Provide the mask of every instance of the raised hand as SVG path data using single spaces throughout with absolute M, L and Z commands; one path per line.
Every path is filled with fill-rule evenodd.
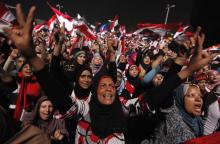
M 211 60 L 211 56 L 206 52 L 204 53 L 202 52 L 204 40 L 205 39 L 205 35 L 202 33 L 201 33 L 201 29 L 199 29 L 200 33 L 200 34 L 197 34 L 197 41 L 196 41 L 197 43 L 195 48 L 194 53 L 191 58 L 188 66 L 185 70 L 180 71 L 178 74 L 182 80 L 183 79 L 184 79 L 191 75 L 194 71 L 198 70 L 209 63 Z
M 61 132 L 60 130 L 56 130 L 54 133 L 53 139 L 54 138 L 56 140 L 61 141 L 64 137 L 64 136 Z
M 6 28 L 3 30 L 7 33 L 8 37 L 18 49 L 20 49 L 24 55 L 28 57 L 32 57 L 35 56 L 34 48 L 33 43 L 32 36 L 32 32 L 34 13 L 36 8 L 33 5 L 29 11 L 27 18 L 25 20 L 25 17 L 20 4 L 17 4 L 16 7 L 16 11 L 17 19 L 19 26 L 15 28 Z
M 65 32 L 65 23 L 63 23 L 63 27 L 57 29 L 54 33 L 53 38 L 56 44 L 61 45 L 63 44 Z
M 9 57 L 13 60 L 15 60 L 18 56 L 19 50 L 17 49 L 12 49 L 12 51 Z
M 189 69 L 193 72 L 201 68 L 207 64 L 211 61 L 211 56 L 206 52 L 204 53 L 202 52 L 204 40 L 205 39 L 205 35 L 203 33 L 200 35 L 198 35 L 197 43 L 197 47 L 195 49 L 194 54 L 191 59 L 189 64 L 188 69 Z

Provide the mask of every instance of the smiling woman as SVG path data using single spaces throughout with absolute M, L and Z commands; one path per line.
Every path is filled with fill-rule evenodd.
M 54 118 L 56 114 L 57 115 L 58 115 L 58 111 L 55 110 L 53 105 L 51 101 L 45 96 L 41 96 L 43 97 L 40 97 L 36 104 L 35 108 L 32 114 L 30 115 L 26 115 L 24 118 L 23 126 L 24 125 L 31 124 L 36 126 L 42 130 L 47 133 L 52 141 L 60 142 L 64 142 L 69 135 L 65 127 L 65 121 L 61 119 L 58 119 Z

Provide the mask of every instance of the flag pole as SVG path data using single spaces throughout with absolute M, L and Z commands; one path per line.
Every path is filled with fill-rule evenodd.
M 5 5 L 7 8 L 16 9 L 16 8 L 17 7 L 13 6 L 7 4 Z
M 164 24 L 167 24 L 169 14 L 170 10 L 170 8 L 174 8 L 175 7 L 174 3 L 173 5 L 167 4 L 166 8 L 167 10 Z
M 56 6 L 60 12 L 61 8 L 63 8 L 63 5 L 57 4 Z

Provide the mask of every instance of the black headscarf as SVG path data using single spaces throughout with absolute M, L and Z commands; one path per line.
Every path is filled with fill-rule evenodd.
M 139 80 L 140 82 L 139 78 L 139 74 L 135 77 L 131 77 L 129 71 L 131 68 L 131 67 L 136 66 L 137 68 L 137 65 L 132 64 L 131 66 L 130 64 L 125 74 L 127 79 L 129 83 L 136 87 L 139 85 Z
M 98 76 L 93 81 L 92 91 L 92 95 L 90 103 L 90 108 L 91 124 L 91 128 L 94 134 L 100 138 L 102 139 L 114 133 L 124 133 L 125 131 L 126 122 L 124 116 L 122 109 L 122 107 L 118 97 L 116 95 L 115 101 L 110 105 L 104 105 L 100 103 L 97 97 L 97 90 L 100 80 L 105 77 L 109 77 L 111 78 L 107 73 L 103 71 L 104 72 L 98 73 Z
M 92 72 L 90 67 L 86 65 L 82 67 L 78 70 L 77 71 L 75 78 L 76 79 L 75 83 L 74 90 L 76 97 L 80 99 L 84 99 L 84 98 L 88 97 L 91 90 L 91 86 L 87 89 L 82 88 L 79 84 L 79 80 L 80 76 L 82 73 L 83 72 L 86 70 L 88 70 L 91 74 L 92 77 Z

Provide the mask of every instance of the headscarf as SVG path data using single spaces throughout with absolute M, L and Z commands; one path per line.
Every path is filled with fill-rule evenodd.
M 180 85 L 176 90 L 174 97 L 175 98 L 176 106 L 177 106 L 182 117 L 184 122 L 189 126 L 196 136 L 199 136 L 203 134 L 203 125 L 201 117 L 197 116 L 198 117 L 195 117 L 186 112 L 184 104 L 184 97 L 186 94 L 190 86 L 190 84 L 182 84 L 184 85 Z
M 105 77 L 109 77 L 111 78 L 105 71 L 98 73 L 98 76 L 93 81 L 93 83 L 95 83 L 92 87 L 92 95 L 90 103 L 89 102 L 90 110 L 91 124 L 91 128 L 94 134 L 100 138 L 103 139 L 110 135 L 114 133 L 123 133 L 125 130 L 125 120 L 121 104 L 117 95 L 116 96 L 115 101 L 110 105 L 104 105 L 100 103 L 97 97 L 97 91 L 100 80 Z
M 144 61 L 145 57 L 149 57 L 151 61 L 151 59 L 150 56 L 146 55 L 142 58 L 142 59 L 140 63 L 143 68 L 146 72 L 146 73 L 150 71 L 152 69 L 151 64 L 152 63 L 148 64 L 145 64 Z
M 35 106 L 35 108 L 31 115 L 29 115 L 24 118 L 24 122 L 26 123 L 30 123 L 38 127 L 48 134 L 48 135 L 53 136 L 55 131 L 58 130 L 60 130 L 62 134 L 63 134 L 68 137 L 69 134 L 68 133 L 67 129 L 65 127 L 65 121 L 61 119 L 57 119 L 53 117 L 55 115 L 59 113 L 59 112 L 54 110 L 51 115 L 51 117 L 47 120 L 42 120 L 39 115 L 39 109 L 41 104 L 45 101 L 50 101 L 47 96 L 43 96 L 39 98 Z
M 94 54 L 93 57 L 92 61 L 91 62 L 91 67 L 93 75 L 94 75 L 99 72 L 102 67 L 104 63 L 102 58 L 100 54 L 98 52 Z M 94 64 L 94 59 L 98 58 L 98 57 L 102 59 L 100 60 L 102 60 L 100 65 L 98 65 Z
M 132 67 L 137 67 L 138 69 L 137 65 L 133 64 L 129 65 L 129 66 L 125 74 L 127 79 L 131 85 L 132 83 L 133 86 L 137 86 L 137 85 L 139 81 L 139 76 L 138 75 L 135 77 L 131 77 L 129 72 Z
M 92 77 L 92 72 L 89 66 L 84 66 L 80 68 L 77 72 L 75 78 L 76 79 L 75 83 L 74 90 L 76 97 L 80 99 L 84 99 L 89 96 L 91 90 L 91 86 L 87 89 L 82 88 L 79 84 L 79 80 L 80 76 L 82 73 L 83 72 L 86 70 L 88 70 L 91 74 Z
M 117 87 L 117 92 L 119 96 L 123 90 L 125 86 L 125 80 L 126 82 L 125 77 L 123 73 L 120 69 L 117 69 L 117 71 L 121 76 L 122 77 L 120 85 Z

